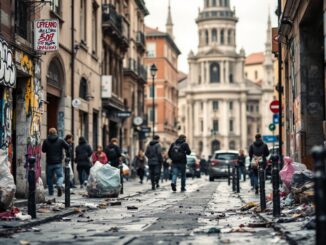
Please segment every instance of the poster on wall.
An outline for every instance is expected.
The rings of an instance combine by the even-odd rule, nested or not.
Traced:
[[[38,20],[34,20],[34,47],[35,51],[47,52],[59,50],[59,45],[58,41],[59,37],[59,21],[56,19],[40,19]]]

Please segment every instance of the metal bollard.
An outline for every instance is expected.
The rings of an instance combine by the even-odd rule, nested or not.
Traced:
[[[36,158],[33,156],[29,157],[28,160],[29,165],[28,176],[29,190],[28,197],[28,213],[34,220],[36,217],[36,199],[35,194],[36,190],[35,173],[34,167],[35,167]]]
[[[65,161],[65,208],[70,207],[70,167],[69,169],[70,158],[66,158]]]
[[[260,197],[260,201],[261,211],[264,211],[266,208],[266,202],[265,185],[265,177],[264,162],[259,162],[259,181]]]
[[[326,158],[325,149],[321,146],[315,146],[312,150],[312,155],[314,159],[315,167],[314,171],[315,191],[316,218],[316,245],[320,245],[325,244],[326,238],[326,190],[325,185],[326,187],[326,175],[325,156]]]
[[[231,176],[230,164],[228,164],[228,185],[232,184],[231,183],[230,174]]]
[[[273,195],[273,216],[275,217],[279,217],[281,212],[280,207],[280,203],[279,184],[280,181],[279,176],[279,170],[278,165],[279,159],[278,155],[274,155],[271,157],[272,161],[272,177]]]
[[[238,164],[237,163],[235,167],[236,171],[236,192],[239,193],[240,193],[240,168]]]
[[[232,189],[234,193],[236,190],[236,179],[235,181],[236,174],[235,167],[233,164],[232,169]]]
[[[243,179],[244,183],[246,180],[247,171],[245,166],[243,166],[242,169],[244,180]]]
[[[123,176],[123,166],[121,163],[119,167],[120,167],[120,168],[121,186],[120,194],[123,194],[124,192],[124,188],[123,181],[124,183]]]

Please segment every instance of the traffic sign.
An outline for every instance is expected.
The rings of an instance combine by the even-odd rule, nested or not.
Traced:
[[[269,143],[277,142],[278,140],[278,136],[270,135],[263,135],[262,138],[264,142]]]
[[[151,128],[149,127],[141,127],[140,131],[144,133],[150,133],[151,132]]]
[[[117,112],[116,116],[117,114],[117,117],[122,118],[127,118],[131,116],[131,112],[127,111],[123,111],[125,112]]]
[[[275,128],[275,124],[271,123],[270,125],[269,123],[269,129],[270,131],[274,131],[276,127]]]
[[[270,105],[270,110],[274,113],[278,113],[279,111],[279,101],[277,100],[275,100],[271,102]]]
[[[279,124],[279,114],[273,114],[273,124]]]

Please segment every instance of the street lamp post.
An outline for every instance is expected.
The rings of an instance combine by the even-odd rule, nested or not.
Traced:
[[[152,134],[154,139],[155,131],[154,129],[155,125],[155,85],[154,83],[156,74],[158,69],[157,68],[155,64],[152,64],[150,68],[150,70],[152,78],[152,91],[151,89],[152,93],[152,114],[153,118],[151,119],[153,119],[152,123],[153,127],[152,128]]]

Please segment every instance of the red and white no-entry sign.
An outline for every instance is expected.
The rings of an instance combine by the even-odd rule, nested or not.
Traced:
[[[270,108],[271,112],[276,113],[280,112],[279,111],[279,101],[277,100],[275,100],[270,103]]]

